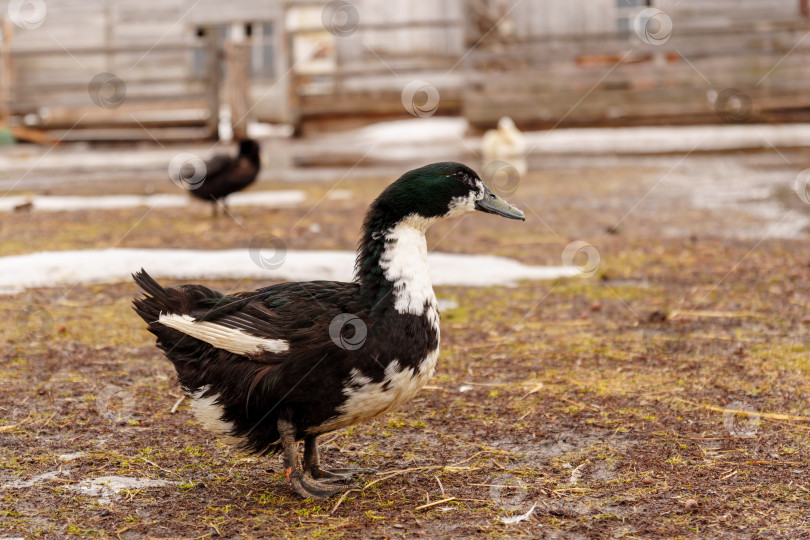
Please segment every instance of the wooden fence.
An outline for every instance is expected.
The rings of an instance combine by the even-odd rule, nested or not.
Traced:
[[[605,0],[442,0],[409,0],[407,5],[386,0],[354,1],[362,17],[355,31],[329,36],[320,16],[328,0],[289,0],[262,14],[262,27],[272,24],[277,69],[272,81],[251,79],[248,47],[219,42],[210,34],[194,36],[195,29],[222,26],[216,1],[206,0],[199,14],[178,0],[166,0],[166,10],[178,21],[191,10],[186,26],[162,21],[165,39],[151,33],[146,45],[135,30],[155,24],[134,1],[87,26],[95,33],[83,41],[75,25],[96,13],[90,2],[79,15],[49,9],[47,47],[32,38],[15,43],[12,29],[6,19],[0,51],[0,119],[15,119],[17,130],[47,130],[47,140],[150,140],[207,138],[216,137],[221,102],[229,103],[234,120],[250,114],[262,120],[290,119],[299,133],[351,127],[381,120],[426,115],[464,115],[476,130],[491,128],[501,116],[510,115],[522,129],[561,126],[810,120],[810,24],[806,18],[808,0],[656,0],[652,2]],[[646,40],[634,26],[634,17],[646,4],[662,11],[671,24],[671,34]],[[303,62],[295,55],[297,39],[323,40],[313,62]],[[413,81],[423,81],[429,92],[420,91],[411,105],[403,102],[403,92]],[[249,3],[233,0],[238,9],[228,21],[239,21],[250,15]],[[309,23],[288,29],[285,21],[296,8]],[[258,113],[272,101],[291,114]],[[429,111],[413,110],[431,100],[431,90],[440,98]],[[118,28],[113,40],[105,36],[106,27]],[[245,124],[235,126],[236,135],[244,135]]]
[[[116,140],[209,138],[215,136],[218,120],[220,71],[216,44],[209,40],[196,43],[161,43],[156,46],[136,45],[105,47],[96,46],[72,47],[68,50],[57,47],[37,48],[4,47],[0,53],[4,68],[0,96],[0,107],[4,118],[15,117],[22,120],[21,128],[28,134],[33,130],[48,131],[48,140]],[[171,69],[130,71],[125,66],[129,60],[148,54],[154,63],[164,58],[169,65],[174,57],[197,55],[205,60],[206,67],[200,75],[183,74]],[[55,75],[50,70],[34,76],[18,77],[17,65],[63,59],[68,55],[81,69],[66,70]],[[107,70],[102,66],[114,66]]]
[[[510,116],[523,128],[574,126],[786,121],[810,121],[810,38],[810,23],[796,11],[792,16],[751,5],[716,2],[710,7],[685,0],[679,11],[664,14],[671,24],[671,33],[642,39],[633,28],[620,32],[516,38],[496,46],[480,45],[465,61],[466,84],[462,93],[462,111],[475,129],[492,127],[502,115]]]
[[[352,35],[332,38],[334,68],[315,72],[294,68],[297,64],[295,57],[289,60],[293,68],[291,80],[292,105],[295,110],[295,121],[299,133],[350,128],[376,121],[398,118],[407,118],[410,114],[402,103],[404,86],[415,80],[424,80],[440,94],[438,108],[430,114],[459,115],[461,110],[461,71],[456,71],[451,78],[443,75],[458,65],[461,54],[461,40],[456,48],[452,42],[439,46],[448,29],[460,29],[463,23],[461,19],[432,19],[395,23],[383,21],[362,23]],[[302,27],[289,32],[288,38],[292,44],[300,36],[324,31],[322,27]],[[395,34],[422,37],[423,41],[400,40],[397,46],[383,46],[386,35],[395,43]],[[422,93],[415,97],[417,105],[430,98]]]

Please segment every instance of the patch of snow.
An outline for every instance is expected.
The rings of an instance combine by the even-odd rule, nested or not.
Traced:
[[[74,452],[72,453],[64,454],[57,457],[61,460],[64,461],[70,461],[84,456],[86,454],[83,452]]]
[[[0,295],[12,295],[20,293],[26,289],[24,287],[14,286],[8,286],[6,287],[0,287]]]
[[[507,518],[500,518],[501,522],[505,524],[513,524],[528,520],[534,511],[538,503],[536,503],[524,514]]]
[[[256,254],[247,249],[217,250],[147,249],[106,249],[101,250],[49,251],[16,256],[0,257],[0,291],[77,284],[129,281],[132,273],[144,267],[153,277],[180,279],[237,279],[248,278],[278,281],[289,280],[301,281],[322,280],[348,281],[352,279],[355,257],[354,251],[287,251],[279,265],[266,269],[253,262]],[[576,268],[560,266],[529,266],[512,259],[497,256],[432,253],[428,257],[433,284],[478,287],[497,285],[510,285],[520,280],[545,280],[576,275]]]
[[[33,209],[40,211],[68,211],[146,207],[164,208],[184,206],[188,204],[188,196],[179,195],[162,194],[144,196],[130,195],[82,196],[49,196],[45,195],[0,197],[0,211],[8,212],[13,211],[15,207],[22,204],[31,203]]]
[[[521,133],[526,147],[525,155],[602,154],[649,154],[789,147],[802,147],[810,137],[810,123],[798,124],[761,124],[698,126],[669,126],[594,128],[565,128]],[[428,151],[424,159],[433,159],[434,149],[477,153],[484,138],[467,136],[468,124],[464,118],[429,117],[378,123],[354,130],[327,136],[336,142],[335,151],[342,152],[354,149],[379,159],[399,160],[420,157],[419,152]]]
[[[37,475],[28,480],[17,480],[9,482],[3,485],[1,489],[15,489],[28,488],[50,479],[55,478],[61,474],[60,470]]]
[[[437,299],[438,308],[440,312],[453,310],[458,308],[459,304],[456,300],[452,299],[442,298]]]
[[[423,144],[442,139],[462,139],[468,127],[468,122],[465,118],[442,117],[427,117],[377,123],[361,128],[342,136],[348,135],[351,139],[356,139],[363,142],[377,144],[395,144],[400,145],[410,143]]]
[[[805,146],[810,134],[810,124],[759,124],[708,126],[672,126],[605,128],[575,128],[523,133],[528,149],[528,153],[549,154],[571,153],[584,154],[607,153],[631,153],[635,154],[703,151],[721,151],[737,149]]]
[[[191,200],[189,196],[182,194],[158,194],[156,195],[115,195],[93,196],[51,196],[43,195],[0,197],[0,211],[11,212],[19,205],[31,203],[34,211],[61,211],[100,210],[145,207],[152,208],[171,208],[188,206]],[[306,194],[298,190],[281,190],[277,191],[256,191],[236,193],[228,197],[227,202],[228,206],[251,206],[280,207],[298,204],[306,199]]]
[[[177,482],[166,480],[157,480],[146,478],[138,478],[111,476],[90,479],[86,479],[78,484],[66,486],[66,489],[76,491],[83,495],[97,497],[99,504],[107,505],[123,490],[141,489],[149,487],[160,487],[177,484]]]
[[[275,191],[251,191],[235,193],[227,197],[227,202],[228,206],[253,206],[278,207],[294,205],[302,202],[306,199],[306,195],[303,191],[295,190],[279,190]]]
[[[152,149],[140,148],[135,151],[123,151],[116,149],[95,149],[91,151],[78,145],[67,145],[50,149],[20,145],[5,148],[0,151],[0,171],[18,176],[34,169],[48,171],[85,170],[97,168],[127,170],[141,170],[145,168],[162,169],[164,179],[166,168],[171,158],[177,153],[177,149]],[[201,155],[206,155],[202,151],[207,149],[199,146]]]
[[[462,393],[466,392],[473,389],[473,387],[468,385],[463,385],[459,387],[459,392]]]
[[[259,139],[275,137],[291,137],[294,133],[294,127],[289,124],[273,124],[258,122],[250,122],[247,126],[247,134],[249,138],[255,139]]]
[[[457,156],[477,148],[476,139],[464,137],[469,125],[465,118],[441,117],[433,117],[406,119],[377,123],[348,131],[324,135],[317,140],[335,154],[369,158],[379,161],[405,161],[415,164],[425,164],[435,161],[447,160],[449,156]],[[407,168],[393,172],[394,177],[402,174]]]
[[[679,172],[668,175],[659,182],[657,187],[667,202],[686,196],[691,206],[700,209],[734,209],[743,211],[756,218],[764,220],[766,224],[741,222],[724,233],[736,238],[785,238],[792,239],[804,237],[806,228],[810,226],[810,218],[806,213],[784,207],[782,203],[771,198],[777,188],[791,189],[795,172],[778,170],[759,170],[741,165],[731,160],[714,159],[709,166],[702,162],[684,164]]]

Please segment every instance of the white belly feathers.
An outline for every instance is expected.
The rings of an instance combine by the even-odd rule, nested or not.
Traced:
[[[412,398],[428,381],[434,373],[439,353],[438,347],[419,363],[418,369],[410,368],[400,369],[399,361],[394,360],[386,368],[384,377],[381,382],[374,383],[357,369],[353,370],[351,384],[343,390],[348,399],[338,408],[338,416],[319,426],[311,428],[309,432],[314,434],[326,432],[370,420],[393,409]]]

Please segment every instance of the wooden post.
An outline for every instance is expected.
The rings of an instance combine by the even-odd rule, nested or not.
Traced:
[[[288,7],[282,2],[276,2],[273,9],[272,20],[273,27],[272,40],[274,55],[274,63],[273,84],[279,88],[280,104],[282,109],[278,115],[280,121],[294,125],[297,125],[297,111],[296,102],[291,95],[291,90],[294,86],[295,75],[289,69],[293,65],[291,55],[291,45],[285,22]]]
[[[113,2],[104,2],[104,42],[108,49],[105,55],[105,70],[108,72],[115,73],[116,66],[114,66],[115,58],[114,54],[110,52],[112,47],[115,45],[115,35],[113,6]]]
[[[217,36],[215,31],[211,31],[207,34],[205,47],[207,52],[208,64],[207,68],[208,98],[208,104],[209,114],[207,125],[208,137],[214,139],[218,139],[219,116],[220,102],[220,54]]]
[[[283,53],[286,59],[285,66],[289,66],[282,76],[286,78],[287,86],[288,105],[290,121],[294,128],[293,135],[299,138],[303,133],[303,122],[302,118],[300,92],[299,88],[301,84],[300,75],[295,71],[294,46],[294,33],[285,31],[283,25],[279,25],[279,31],[283,33],[283,38],[284,48]]]
[[[249,96],[250,82],[249,74],[250,56],[250,45],[246,43],[236,43],[229,40],[225,42],[225,84],[230,110],[233,133],[235,139],[242,140],[247,138],[247,129],[250,100]]]
[[[0,22],[2,26],[2,45],[0,45],[0,124],[6,123],[11,113],[11,92],[13,85],[13,80],[14,76],[11,52],[11,46],[14,32],[13,25],[8,18],[3,18]]]

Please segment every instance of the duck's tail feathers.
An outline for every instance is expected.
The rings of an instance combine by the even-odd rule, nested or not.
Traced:
[[[146,295],[133,300],[134,309],[150,326],[158,321],[161,314],[189,314],[204,305],[215,305],[224,296],[219,292],[201,285],[185,285],[164,288],[142,269],[132,275],[135,282]]]
[[[157,337],[157,345],[174,365],[180,382],[186,391],[190,393],[196,392],[202,385],[207,384],[205,374],[201,372],[200,366],[227,352],[218,350],[206,343],[185,334],[160,322],[161,315],[184,315],[190,313],[201,300],[222,297],[221,293],[200,285],[187,285],[163,287],[142,269],[131,276],[144,294],[133,300],[133,307],[137,314],[147,323],[149,331]]]
[[[142,269],[132,275],[136,284],[146,295],[138,298],[133,301],[133,307],[137,314],[150,326],[157,321],[161,313],[171,312],[172,308],[170,298],[167,290],[146,273],[145,269]]]

